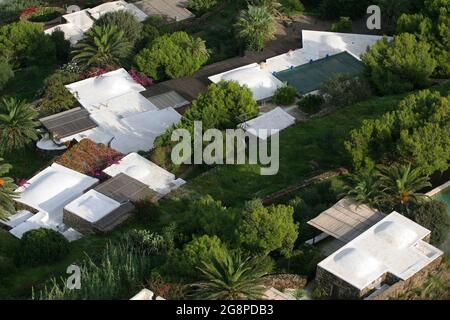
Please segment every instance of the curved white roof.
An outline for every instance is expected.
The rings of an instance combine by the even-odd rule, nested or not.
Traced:
[[[382,271],[382,267],[380,263],[376,259],[369,255],[355,248],[349,247],[336,254],[333,259],[337,266],[344,272],[352,274],[359,278],[368,277],[366,276],[371,275],[378,276]]]
[[[94,22],[89,15],[86,9],[84,10],[78,11],[68,14],[62,16],[68,23],[58,25],[51,28],[45,30],[43,33],[50,34],[57,30],[64,32],[65,39],[70,41],[72,45],[76,44],[80,40],[82,39],[85,32],[89,30],[92,26]]]
[[[422,240],[429,235],[430,231],[398,213],[393,212],[324,260],[317,265],[359,289],[363,289],[374,284],[382,275],[388,272],[401,279],[406,280],[444,253]]]
[[[135,153],[131,153],[126,156],[117,164],[112,165],[104,170],[105,173],[113,177],[121,173],[123,173],[145,184],[155,191],[161,194],[166,194],[177,187],[175,175],[158,166],[152,162]]]
[[[272,97],[276,90],[284,84],[275,77],[267,69],[262,69],[260,65],[256,63],[250,65],[235,69],[209,78],[212,82],[217,83],[221,81],[237,81],[241,85],[245,85],[252,91],[254,99],[258,101]]]
[[[417,235],[414,231],[392,221],[386,221],[375,227],[374,232],[375,236],[384,241],[389,245],[391,245],[399,249],[405,248],[409,246],[417,240]]]

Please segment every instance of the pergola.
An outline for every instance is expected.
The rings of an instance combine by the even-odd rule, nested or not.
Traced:
[[[352,199],[348,197],[344,198],[312,220],[308,221],[308,224],[341,241],[348,243],[364,232],[385,217],[384,214],[366,205],[357,203]]]

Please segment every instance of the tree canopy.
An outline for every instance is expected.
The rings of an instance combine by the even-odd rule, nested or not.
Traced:
[[[135,63],[139,71],[144,73],[156,80],[163,80],[168,78],[173,79],[191,75],[197,71],[201,66],[207,62],[209,58],[209,54],[204,41],[200,38],[196,37],[192,37],[185,32],[180,31],[158,37],[152,41],[149,48],[144,48],[135,58]]]
[[[436,245],[440,245],[447,239],[450,228],[450,217],[448,214],[448,208],[446,203],[440,201],[434,200],[426,202],[414,209],[412,213],[412,218],[418,223],[431,231],[431,242]]]
[[[403,33],[394,37],[393,42],[389,42],[387,38],[382,39],[368,49],[361,59],[365,63],[369,79],[382,94],[389,94],[410,91],[416,88],[423,88],[429,83],[429,79],[435,69],[437,64],[431,53],[431,47],[427,42],[416,39],[413,34]]]
[[[388,165],[396,162],[403,163],[411,163],[425,174],[431,174],[436,171],[443,171],[447,170],[450,157],[450,141],[449,137],[450,119],[450,97],[442,97],[439,92],[433,92],[429,90],[425,90],[410,95],[401,101],[397,110],[384,114],[381,118],[372,120],[365,120],[360,128],[353,130],[350,134],[350,139],[344,144],[354,164],[357,169],[372,168],[379,163]]]
[[[298,224],[295,223],[293,218],[294,210],[292,207],[283,205],[265,207],[261,204],[259,205],[254,205],[250,208],[243,211],[239,229],[239,239],[241,244],[249,251],[265,255],[277,250],[287,257],[292,250],[298,235]]]

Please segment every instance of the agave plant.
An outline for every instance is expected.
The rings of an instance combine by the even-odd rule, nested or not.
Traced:
[[[20,101],[13,98],[8,99],[3,99],[0,103],[0,153],[6,153],[17,150],[22,148],[32,141],[37,140],[38,136],[38,130],[37,132],[38,122],[34,120],[37,116],[37,112],[28,104],[23,101]]]
[[[193,296],[199,299],[214,300],[240,300],[244,299],[251,300],[262,299],[264,288],[262,284],[262,277],[267,274],[259,265],[260,260],[256,258],[244,257],[239,251],[221,256],[213,256],[206,261],[202,261],[202,266],[198,268],[203,275],[204,281],[191,286],[195,291]]]
[[[113,25],[106,25],[102,26],[94,26],[76,46],[72,53],[74,62],[87,67],[97,66],[98,67],[102,67],[110,65],[120,65],[121,61],[129,55],[132,49],[130,42],[124,37],[124,32]]]
[[[19,195],[13,191],[18,187],[14,183],[13,179],[9,177],[4,176],[9,172],[12,167],[11,165],[4,163],[2,158],[0,158],[0,220],[4,220],[15,211],[13,199]]]

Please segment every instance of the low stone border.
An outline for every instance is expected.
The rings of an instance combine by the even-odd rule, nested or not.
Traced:
[[[450,181],[447,181],[447,182],[440,186],[434,189],[427,193],[426,192],[426,196],[432,197],[444,190],[450,188]]]

